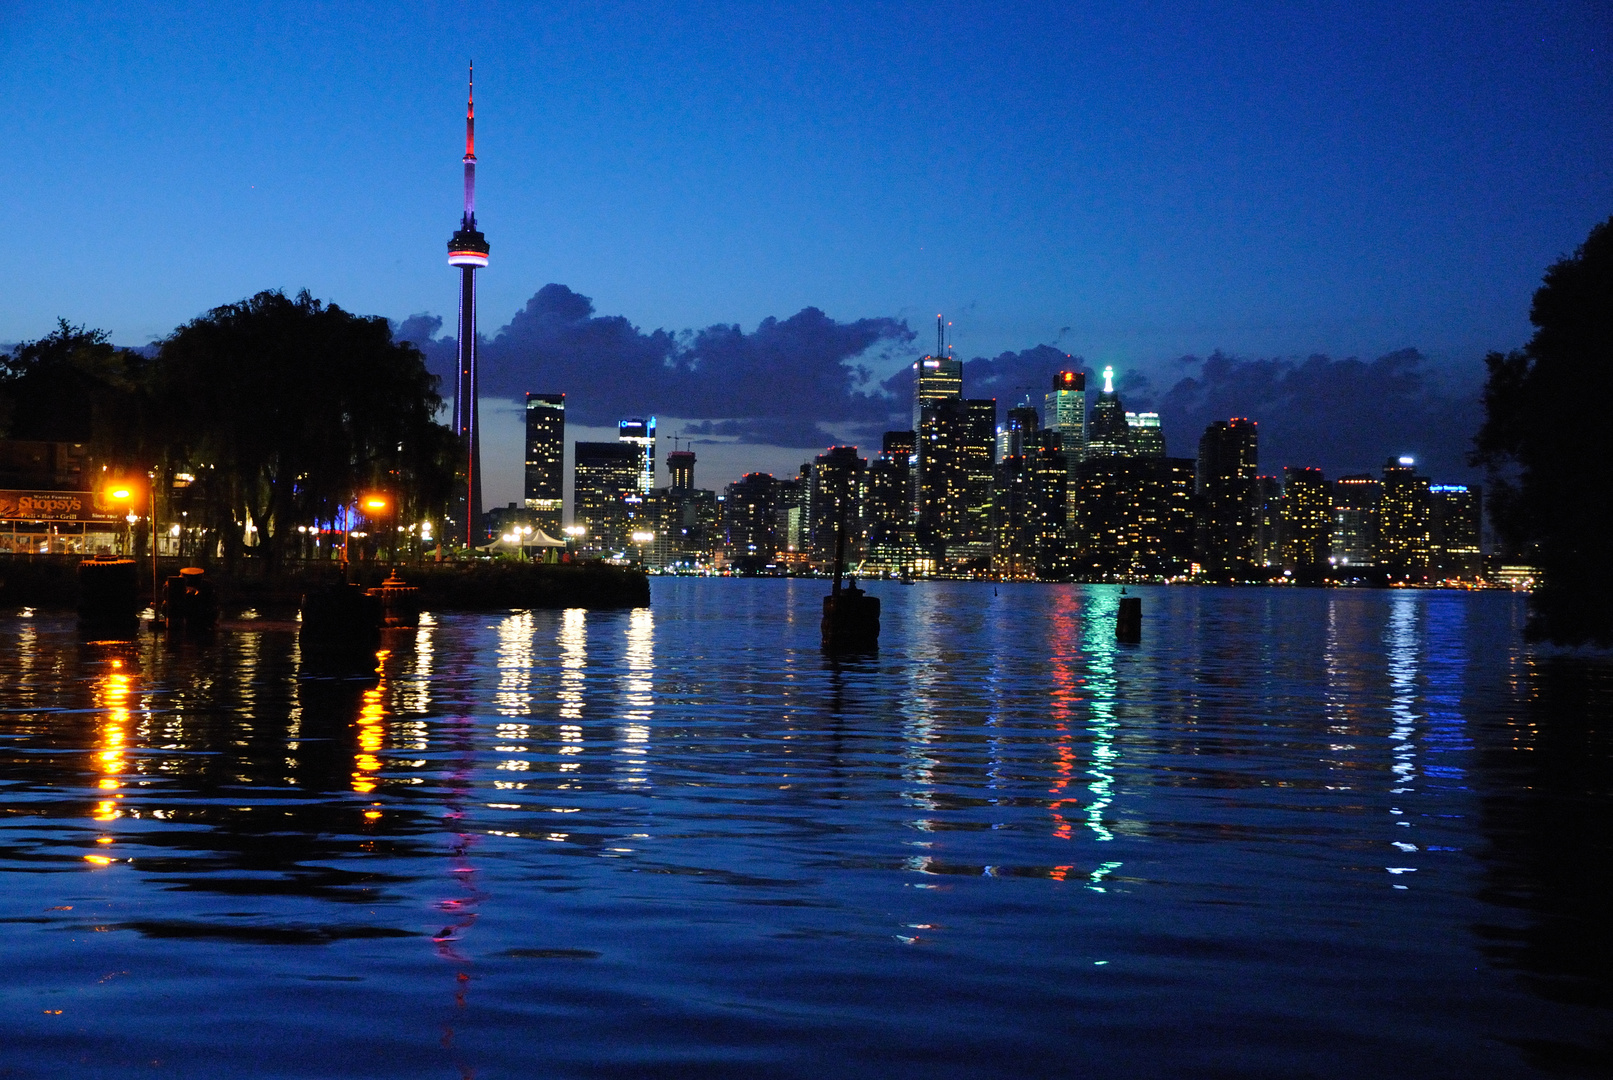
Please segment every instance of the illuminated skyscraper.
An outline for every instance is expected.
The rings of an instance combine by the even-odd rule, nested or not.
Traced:
[[[815,569],[833,573],[839,529],[843,522],[845,533],[845,558],[848,566],[856,563],[863,534],[862,512],[863,492],[867,477],[867,460],[858,456],[856,446],[836,446],[815,457],[810,473],[806,503],[810,538],[805,546]]]
[[[1430,569],[1432,550],[1432,507],[1429,478],[1416,475],[1415,460],[1409,456],[1387,461],[1383,471],[1379,510],[1377,563],[1395,580],[1418,582],[1426,580]]]
[[[1086,456],[1087,437],[1085,373],[1066,370],[1054,375],[1051,391],[1044,398],[1044,427],[1057,433],[1059,448],[1067,467],[1066,495],[1066,526],[1073,531],[1077,521],[1078,482],[1077,469]]]
[[[1040,426],[1039,418],[1034,407],[1026,403],[1009,409],[1004,423],[998,428],[996,450],[996,457],[999,461],[1010,456],[1024,456],[1027,446],[1035,447],[1039,442],[1037,435]]]
[[[645,517],[645,498],[639,487],[642,471],[642,452],[636,445],[619,442],[576,442],[574,449],[574,523],[584,529],[580,545],[585,552],[610,557],[629,550],[635,523],[642,523]]]
[[[1258,437],[1256,423],[1250,419],[1237,418],[1210,424],[1201,438],[1197,463],[1198,520],[1195,543],[1195,559],[1204,575],[1213,580],[1249,580],[1257,576],[1256,566]]]
[[[1452,485],[1436,484],[1430,486],[1433,561],[1436,577],[1441,580],[1469,580],[1478,576],[1482,568],[1481,539],[1482,493],[1478,485]]]
[[[1086,458],[1127,455],[1131,453],[1130,432],[1122,404],[1113,387],[1113,367],[1106,367],[1103,374],[1105,386],[1093,408],[1086,448]]]
[[[468,548],[481,541],[482,480],[480,464],[479,383],[477,366],[476,271],[488,264],[489,244],[478,229],[475,214],[475,179],[473,77],[467,102],[466,147],[464,158],[464,209],[460,228],[448,242],[448,262],[461,272],[454,410],[455,431],[466,445],[465,488],[455,502],[452,517]]]
[[[1288,467],[1284,470],[1283,496],[1281,504],[1282,566],[1294,579],[1309,583],[1320,582],[1326,574],[1331,551],[1332,499],[1321,469]]]
[[[526,394],[526,439],[524,496],[526,509],[535,512],[538,525],[552,538],[561,538],[564,493],[563,456],[565,425],[565,394]]]
[[[915,391],[913,410],[914,431],[919,430],[922,418],[921,413],[924,406],[948,400],[962,399],[962,362],[952,358],[945,342],[945,329],[942,316],[937,315],[937,348],[934,354],[922,357],[914,363]]]
[[[1166,456],[1166,446],[1159,414],[1151,412],[1139,413],[1125,412],[1130,452],[1133,456],[1151,458],[1162,458]]]
[[[1332,485],[1333,515],[1330,557],[1336,576],[1348,578],[1377,564],[1377,524],[1380,496],[1379,481],[1368,473],[1339,477]]]
[[[647,494],[654,488],[656,468],[655,460],[656,418],[652,416],[647,419],[636,418],[619,421],[619,441],[636,447],[639,454],[639,475],[638,486],[641,494]]]

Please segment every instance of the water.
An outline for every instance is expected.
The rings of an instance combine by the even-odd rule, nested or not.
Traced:
[[[1613,889],[1613,671],[1603,660],[1536,657],[1519,645],[1520,599],[1495,593],[1144,589],[1144,643],[1115,644],[1113,587],[880,584],[885,629],[878,658],[828,662],[817,649],[820,582],[658,580],[652,610],[448,615],[390,641],[375,683],[300,678],[295,635],[283,627],[223,632],[212,645],[79,645],[69,617],[0,617],[0,920],[9,938],[0,996],[0,1076],[529,1077],[1507,1076],[1595,1074],[1613,1067]]]

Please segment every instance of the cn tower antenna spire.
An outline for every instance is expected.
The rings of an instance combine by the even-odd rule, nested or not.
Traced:
[[[942,358],[945,354],[943,318],[941,314],[937,314],[937,346],[935,355],[938,360]]]

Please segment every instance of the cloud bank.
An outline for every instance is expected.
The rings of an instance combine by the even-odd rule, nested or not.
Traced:
[[[811,306],[784,320],[770,317],[748,333],[738,325],[718,324],[698,330],[644,332],[621,316],[596,316],[592,301],[561,284],[546,284],[509,322],[483,343],[481,357],[482,394],[516,399],[528,392],[566,392],[569,417],[581,425],[609,425],[624,417],[653,413],[703,421],[688,433],[732,437],[748,443],[803,447],[836,441],[821,425],[849,423],[872,430],[882,426],[892,409],[867,365],[890,361],[914,336],[904,322],[884,317],[840,322]],[[441,318],[416,314],[398,324],[394,336],[420,346],[451,396],[456,345],[451,338],[439,337]]]
[[[610,426],[623,417],[653,413],[688,420],[684,434],[779,447],[818,447],[837,441],[827,428],[871,442],[886,428],[909,426],[914,332],[896,318],[869,318],[843,323],[810,306],[784,320],[769,317],[749,333],[737,325],[719,324],[698,330],[644,332],[621,316],[596,316],[592,301],[561,284],[549,284],[483,344],[483,394],[517,399],[529,391],[565,391],[573,423]],[[1472,386],[1454,386],[1416,349],[1405,349],[1370,360],[1313,355],[1306,358],[1243,358],[1217,351],[1206,357],[1184,356],[1154,369],[1121,368],[1117,386],[1127,409],[1159,411],[1171,455],[1193,457],[1205,426],[1215,420],[1245,415],[1260,422],[1260,471],[1274,474],[1287,465],[1316,465],[1332,475],[1380,468],[1386,458],[1411,453],[1434,479],[1473,479],[1465,457],[1481,419],[1477,366]],[[1094,367],[1081,358],[1046,344],[964,361],[965,395],[996,398],[1002,411],[1028,395],[1039,410],[1056,371],[1083,370],[1094,393],[1100,382]],[[395,336],[420,346],[451,397],[455,347],[437,316],[415,315],[396,325]],[[873,372],[897,371],[881,381]]]

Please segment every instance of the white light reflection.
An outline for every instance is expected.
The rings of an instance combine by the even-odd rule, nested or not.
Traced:
[[[498,651],[499,688],[494,697],[495,708],[502,716],[528,716],[532,699],[531,688],[533,657],[533,615],[528,611],[506,617],[498,627],[499,642]]]
[[[651,709],[653,705],[652,683],[653,663],[653,616],[649,608],[638,608],[631,613],[626,633],[625,659],[627,671],[621,681],[626,709],[623,714],[625,722],[616,729],[618,744],[616,752],[620,760],[615,772],[622,783],[639,784],[647,781]]]
[[[586,610],[572,607],[563,612],[559,638],[561,670],[559,695],[561,719],[581,719],[583,714],[586,656]]]

